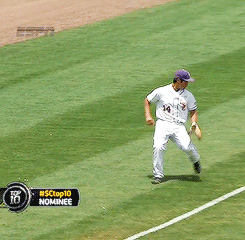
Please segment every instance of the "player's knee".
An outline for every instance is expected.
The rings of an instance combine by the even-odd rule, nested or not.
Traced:
[[[181,150],[187,153],[189,153],[192,149],[191,142],[187,144],[183,144],[180,146]]]
[[[190,154],[197,153],[197,149],[191,141],[188,145],[184,146],[182,146],[182,150],[188,154]]]
[[[187,153],[188,153],[192,150],[191,149],[189,145],[183,145],[185,146],[181,146],[181,150]]]
[[[163,145],[154,145],[153,147],[153,151],[156,152],[162,152],[166,150],[166,147]]]

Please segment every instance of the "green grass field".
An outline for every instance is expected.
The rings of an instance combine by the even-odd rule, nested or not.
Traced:
[[[138,11],[88,26],[58,33],[53,37],[47,37],[2,47],[0,51],[0,100],[1,104],[0,171],[0,187],[5,187],[11,181],[21,181],[34,188],[65,188],[78,187],[81,195],[79,207],[70,208],[30,207],[21,214],[12,213],[5,208],[0,208],[0,234],[2,239],[123,239],[168,221],[244,185],[245,173],[245,127],[244,63],[245,49],[245,0],[229,0],[180,0],[166,5]],[[199,122],[204,134],[203,141],[194,140],[202,159],[203,171],[199,179],[193,176],[193,168],[186,155],[170,142],[166,154],[164,170],[170,180],[158,185],[151,185],[152,169],[152,137],[154,129],[145,124],[143,104],[144,97],[153,89],[171,82],[175,71],[180,68],[186,68],[197,81],[188,87],[195,94],[199,108]],[[141,239],[243,239],[245,234],[244,225],[244,217],[245,211],[244,192],[192,217]]]

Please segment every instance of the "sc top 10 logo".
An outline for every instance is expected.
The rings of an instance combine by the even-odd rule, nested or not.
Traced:
[[[49,206],[53,207],[54,206],[58,207],[63,206],[79,206],[80,196],[78,188],[71,188],[67,189],[61,188],[28,188],[24,183],[18,182],[13,182],[8,185],[7,188],[0,188],[0,204],[5,207],[6,207],[12,212],[20,212],[24,211],[27,207],[32,206]]]

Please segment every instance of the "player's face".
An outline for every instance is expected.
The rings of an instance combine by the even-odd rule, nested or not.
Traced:
[[[183,89],[187,88],[188,84],[188,82],[180,79],[179,82],[179,89],[183,90]]]

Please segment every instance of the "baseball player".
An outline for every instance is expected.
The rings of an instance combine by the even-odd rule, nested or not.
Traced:
[[[183,69],[182,69],[175,72],[175,76],[173,80],[173,83],[156,89],[147,96],[144,101],[146,123],[149,125],[155,125],[155,129],[153,147],[153,171],[154,179],[152,183],[155,184],[161,183],[164,179],[163,166],[163,156],[169,139],[176,143],[179,148],[186,152],[194,166],[195,173],[201,173],[200,157],[196,148],[192,142],[186,130],[185,124],[189,115],[190,117],[192,130],[197,124],[198,119],[197,104],[193,94],[186,89],[189,82],[194,82],[195,80],[191,77],[189,72]],[[150,107],[151,103],[156,104],[156,123],[151,114]]]

